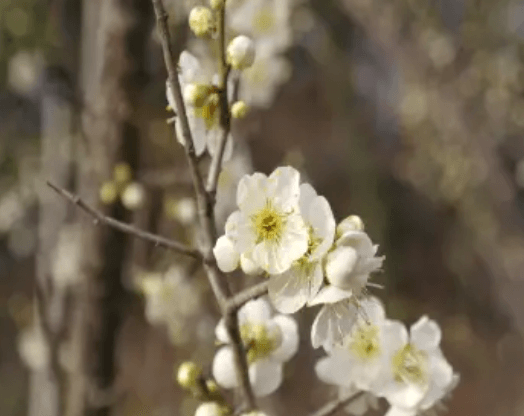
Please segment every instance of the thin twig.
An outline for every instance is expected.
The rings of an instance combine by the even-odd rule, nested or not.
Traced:
[[[60,195],[79,207],[94,218],[96,222],[104,224],[127,234],[133,235],[139,238],[152,243],[158,246],[164,247],[185,255],[187,255],[196,259],[202,259],[202,255],[199,251],[186,246],[179,242],[163,237],[147,232],[128,224],[119,221],[107,216],[96,210],[83,201],[79,196],[75,195],[64,189],[48,181],[47,185]]]
[[[233,296],[228,299],[227,304],[227,308],[228,312],[235,312],[246,303],[252,300],[267,294],[268,288],[268,280],[258,284],[250,287],[242,291],[237,293]]]
[[[342,397],[332,401],[326,404],[322,407],[313,413],[308,416],[330,416],[334,414],[339,410],[348,405],[353,401],[361,397],[365,392],[361,390],[360,392],[348,394]]]

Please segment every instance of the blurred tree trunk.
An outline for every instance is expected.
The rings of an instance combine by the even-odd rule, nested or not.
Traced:
[[[107,0],[101,1],[86,0],[83,38],[83,88],[85,95],[83,118],[85,135],[84,148],[79,152],[78,175],[78,192],[88,203],[98,207],[108,215],[122,221],[130,221],[130,214],[119,201],[109,206],[101,206],[98,197],[101,184],[111,178],[115,163],[126,162],[134,172],[138,164],[139,148],[139,129],[135,119],[137,103],[144,81],[144,69],[145,52],[150,33],[151,16],[149,0]],[[129,240],[127,236],[108,228],[94,226],[92,220],[82,212],[76,211],[83,225],[82,240],[83,253],[82,274],[86,282],[86,289],[80,300],[75,343],[80,350],[83,358],[83,368],[74,380],[68,406],[70,415],[108,415],[118,395],[115,385],[116,373],[116,351],[119,333],[128,302],[122,282],[126,270],[125,263]]]
[[[38,249],[36,263],[35,301],[37,306],[36,311],[36,322],[43,334],[45,346],[39,348],[49,348],[49,359],[43,369],[34,370],[30,373],[28,415],[33,416],[61,416],[63,411],[65,382],[64,373],[59,362],[59,354],[68,326],[68,310],[71,304],[70,290],[68,286],[59,284],[56,280],[54,263],[63,232],[68,232],[72,218],[72,209],[50,192],[43,184],[39,196],[39,208]],[[80,19],[81,0],[65,0],[60,3],[55,3],[51,14],[56,25],[64,28],[64,55],[60,62],[46,68],[41,97],[42,145],[41,156],[41,171],[43,180],[50,180],[62,187],[70,187],[73,177],[73,163],[74,142],[76,134],[75,118],[74,85],[77,72],[80,31],[79,23]]]

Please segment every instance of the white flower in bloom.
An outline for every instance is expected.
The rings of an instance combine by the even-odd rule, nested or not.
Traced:
[[[255,59],[255,45],[252,39],[243,35],[241,35],[234,38],[229,44],[227,48],[227,62],[231,65],[233,69],[239,70],[243,70],[249,68],[253,63]]]
[[[399,329],[395,335],[389,338],[389,349],[391,353],[384,367],[383,380],[380,390],[380,395],[386,398],[393,408],[390,415],[415,415],[431,408],[446,395],[457,382],[457,378],[453,375],[453,369],[444,357],[440,349],[441,332],[437,323],[424,316],[417,321],[411,328],[409,336],[404,326],[398,323]]]
[[[324,277],[322,267],[322,260],[333,243],[336,223],[328,201],[323,197],[318,195],[311,185],[305,183],[300,186],[299,208],[309,233],[308,248],[305,254],[293,264],[289,270],[281,274],[271,276],[269,283],[269,295],[274,306],[282,313],[294,313],[302,307],[317,294],[323,282]]]
[[[220,112],[219,96],[213,84],[216,79],[216,75],[211,62],[203,64],[193,55],[187,51],[182,51],[179,60],[179,80],[183,94],[188,118],[196,154],[200,156],[207,149],[212,156],[216,153],[217,143],[221,133],[219,126]],[[170,107],[178,114],[175,98],[167,82],[166,84],[166,96]],[[178,142],[185,144],[181,124],[177,119],[175,124]],[[228,160],[231,156],[233,144],[229,136],[224,154],[224,160]]]
[[[255,107],[266,108],[270,106],[273,101],[278,88],[290,78],[292,71],[291,63],[284,57],[274,53],[270,49],[257,47],[257,55],[253,65],[242,72],[242,81],[240,85],[240,95],[245,102],[251,106]]]
[[[326,264],[326,278],[330,284],[344,290],[350,291],[355,295],[359,295],[365,287],[371,273],[379,269],[382,265],[384,257],[375,257],[378,247],[377,245],[373,245],[367,234],[362,231],[352,231],[350,230],[341,235],[337,240],[335,244],[336,248],[327,255]]]
[[[262,48],[267,49],[271,49],[272,53],[279,52],[283,50],[289,46],[292,40],[291,27],[289,20],[291,9],[290,1],[286,0],[250,0],[242,2],[243,4],[228,13],[229,21],[229,27],[239,33],[250,35],[254,39],[257,44],[257,51]]]
[[[298,260],[308,249],[308,231],[300,214],[299,205],[299,172],[290,167],[282,167],[276,169],[269,177],[260,173],[245,176],[240,180],[237,191],[237,203],[239,210],[232,213],[226,224],[225,231],[227,238],[233,242],[236,251],[241,255],[247,255],[255,265],[272,274],[282,273],[289,269],[294,261]],[[219,266],[222,259],[217,259]]]
[[[264,298],[248,302],[239,310],[238,315],[241,338],[247,351],[247,356],[249,367],[249,377],[255,394],[259,397],[269,395],[279,387],[282,381],[282,371],[283,363],[289,360],[298,350],[298,329],[296,323],[292,318],[282,315],[273,315],[270,305]],[[213,375],[218,384],[225,388],[235,388],[238,384],[234,368],[234,353],[231,345],[225,345],[216,353],[213,363]],[[226,344],[230,342],[223,320],[221,320],[216,329],[216,335],[219,341]]]
[[[325,381],[342,386],[349,387],[354,386],[358,389],[375,392],[377,383],[381,381],[379,375],[383,368],[385,357],[389,357],[389,340],[391,333],[395,334],[396,324],[386,320],[384,310],[380,301],[374,297],[360,301],[358,317],[342,344],[331,346],[327,349],[329,355],[317,363],[316,369],[319,377]]]
[[[187,337],[183,337],[181,332],[188,332],[187,327],[191,325],[188,319],[198,314],[201,302],[200,293],[197,286],[186,278],[182,269],[176,266],[172,266],[165,274],[157,273],[151,273],[139,279],[139,287],[145,298],[145,315],[147,320],[154,325],[166,325],[171,341],[177,345],[185,342]]]

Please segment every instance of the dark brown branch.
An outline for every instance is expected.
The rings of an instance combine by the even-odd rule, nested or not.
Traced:
[[[360,392],[348,394],[344,396],[326,404],[322,407],[316,411],[308,416],[330,416],[334,414],[339,410],[351,403],[353,401],[359,398],[366,392],[361,391]]]
[[[60,195],[79,207],[94,218],[96,222],[101,223],[118,230],[124,233],[132,235],[161,247],[167,248],[177,252],[200,260],[202,257],[199,251],[186,246],[176,241],[147,232],[125,223],[119,221],[107,216],[96,210],[87,204],[78,196],[71,193],[64,189],[59,187],[48,181],[47,180],[47,185]]]
[[[246,303],[252,300],[267,294],[268,288],[268,280],[248,288],[242,291],[237,293],[228,299],[227,304],[227,310],[230,312],[236,311]]]

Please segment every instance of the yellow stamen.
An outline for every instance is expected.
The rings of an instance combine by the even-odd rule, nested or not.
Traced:
[[[398,351],[394,356],[392,362],[394,376],[396,381],[400,382],[418,384],[423,384],[427,382],[427,357],[424,351],[419,350],[411,344],[408,344]]]
[[[366,324],[361,324],[355,331],[352,336],[352,340],[349,345],[349,348],[352,353],[362,361],[372,360],[381,354],[381,348],[379,338],[379,331],[378,326]]]

